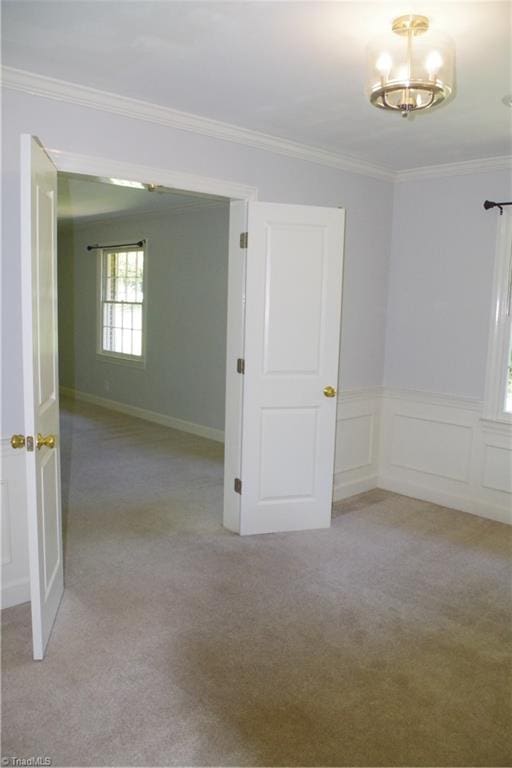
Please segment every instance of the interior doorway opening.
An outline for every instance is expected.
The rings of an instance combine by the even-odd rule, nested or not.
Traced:
[[[57,171],[105,175],[111,181],[153,177],[152,187],[161,186],[228,197],[231,201],[229,211],[226,364],[226,397],[223,526],[243,535],[329,527],[331,519],[342,284],[344,212],[337,208],[255,202],[256,190],[238,184],[63,153],[55,150],[48,153],[35,137],[23,135],[21,145],[22,213],[22,282],[27,301],[23,303],[23,358],[26,437],[20,435],[19,445],[26,448],[27,510],[34,658],[42,659],[64,590],[62,546],[58,358],[58,294],[56,234]],[[134,240],[127,243],[91,243],[85,249],[102,254],[98,315],[102,322],[96,354],[129,355],[130,359],[144,357],[145,344],[131,340],[125,350],[125,335],[139,329],[130,309],[130,322],[119,327],[111,304],[140,302],[136,295],[144,295],[144,275],[140,275],[139,285],[126,287],[130,258],[137,278],[146,240]],[[117,279],[123,279],[124,300],[117,292]],[[152,551],[143,559],[145,569],[151,561]],[[125,556],[123,547],[116,555]]]
[[[64,544],[68,548],[70,524],[98,549],[103,528],[118,540],[155,534],[214,530],[222,525],[223,493],[229,226],[230,198],[171,189],[161,185],[58,172],[58,249],[59,371],[61,418],[61,450]]]

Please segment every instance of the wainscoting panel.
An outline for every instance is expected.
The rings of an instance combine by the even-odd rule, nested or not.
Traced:
[[[395,412],[391,432],[391,462],[395,467],[417,471],[462,482],[469,482],[472,430],[470,426],[444,422],[429,418],[422,418]]]
[[[378,471],[378,446],[380,395],[377,390],[357,390],[342,392],[338,407],[337,420],[334,489],[334,500],[337,501],[357,493],[376,487]]]
[[[1,607],[4,608],[28,601],[30,597],[25,485],[25,451],[12,449],[8,440],[0,440],[1,471],[0,475],[1,523],[2,542],[1,553]]]
[[[505,448],[494,445],[484,444],[484,458],[483,479],[482,484],[484,488],[501,491],[512,494],[512,452],[509,448]]]
[[[429,393],[392,390],[383,390],[381,396],[381,423],[379,447],[379,468],[377,485],[382,488],[507,523],[512,523],[512,429],[510,425],[485,422],[481,417],[483,404],[479,401]]]

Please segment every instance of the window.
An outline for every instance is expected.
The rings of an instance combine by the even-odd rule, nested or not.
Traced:
[[[512,215],[508,211],[499,217],[497,247],[493,295],[493,308],[490,334],[485,403],[485,416],[489,419],[512,422]]]
[[[99,353],[122,359],[144,362],[144,287],[145,251],[143,247],[135,247],[123,247],[122,250],[105,248],[100,253],[101,264],[99,318]]]

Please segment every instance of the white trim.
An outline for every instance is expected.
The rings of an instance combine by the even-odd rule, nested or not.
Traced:
[[[371,387],[373,388],[346,389],[342,389],[339,391],[338,402],[338,410],[341,405],[357,401],[373,399],[382,395],[382,387]]]
[[[386,475],[380,475],[377,479],[377,486],[382,489],[394,492],[401,495],[433,503],[450,509],[507,524],[512,526],[512,509],[484,502],[478,499],[452,493],[418,484],[395,479]]]
[[[335,480],[333,496],[333,503],[337,502],[358,494],[372,490],[378,487],[378,476],[373,474],[356,480],[346,481],[339,481]],[[332,519],[336,519],[334,515]]]
[[[10,443],[11,438],[6,436],[7,437],[0,438],[0,458],[4,458],[6,456],[11,454],[13,450]]]
[[[455,408],[473,411],[481,414],[483,407],[483,401],[474,398],[436,393],[419,390],[392,388],[383,387],[381,391],[382,397],[439,406],[449,408]]]
[[[498,218],[496,245],[496,252],[493,281],[492,310],[490,321],[485,394],[484,419],[512,423],[512,413],[505,412],[506,384],[511,328],[512,297],[509,292],[512,291],[512,215],[508,212]]]
[[[241,478],[242,446],[242,423],[244,376],[237,373],[237,359],[244,359],[245,329],[245,308],[247,249],[240,249],[240,233],[248,231],[248,206],[246,202],[232,201],[230,205],[229,220],[227,326],[226,347],[225,432],[223,525],[229,530],[238,533],[240,529],[241,495],[233,492],[235,478]]]
[[[349,172],[389,181],[403,181],[461,175],[512,169],[512,156],[504,156],[485,158],[406,169],[395,171],[389,168],[341,153],[334,152],[231,124],[144,101],[14,68],[3,66],[2,71],[2,85],[6,88],[31,95],[52,99],[162,125],[243,145]],[[246,195],[227,194],[230,198],[246,197]],[[182,188],[178,182],[165,185]],[[150,177],[142,173],[135,180]],[[56,161],[59,170],[73,170],[60,167]]]
[[[494,157],[484,158],[412,168],[397,171],[395,175],[395,181],[398,182],[465,175],[505,170],[512,170],[512,156],[507,155]]]
[[[209,194],[234,199],[256,200],[258,195],[257,188],[232,181],[170,170],[169,169],[114,160],[110,158],[86,155],[57,149],[45,149],[59,171],[84,175],[119,178],[136,181],[146,180],[150,183],[188,192],[193,192],[201,194]]]
[[[110,410],[122,413],[127,415],[174,429],[192,434],[218,442],[224,442],[224,431],[214,428],[194,423],[135,406],[130,405],[69,388],[61,387],[60,391],[62,395],[75,400],[89,403]]]
[[[501,435],[510,438],[512,434],[512,425],[510,421],[498,420],[489,420],[482,417],[479,421],[481,430],[484,433]]]
[[[105,91],[9,67],[3,67],[3,85],[7,88],[29,94],[100,110],[207,136],[224,141],[228,141],[290,157],[380,179],[392,180],[392,171],[382,166],[353,157],[306,145],[279,137],[216,120]]]
[[[2,580],[1,597],[1,610],[23,603],[30,602],[30,582],[28,577],[9,582],[5,583]]]
[[[247,202],[258,199],[257,188],[225,180],[174,171],[68,152],[54,149],[49,152],[58,170],[101,177],[111,177],[137,181],[147,179],[156,184],[200,194],[210,194],[230,199],[230,217],[233,202]],[[229,250],[227,339],[232,331],[233,324],[240,325],[239,318],[231,316],[229,309],[245,293],[241,274],[232,266],[240,258],[239,231],[236,238],[230,235]],[[218,441],[227,442],[226,456],[232,455],[234,450],[230,443],[232,436],[230,430],[226,430],[226,436],[222,431],[187,422],[166,416],[165,426],[188,431]],[[240,403],[229,402],[226,411],[226,423],[241,419]],[[139,409],[135,412],[132,408],[130,414],[160,423],[161,414]],[[229,360],[226,375],[226,387],[228,388],[231,375]],[[224,508],[223,517],[226,527],[230,527],[226,508]],[[246,305],[242,302],[243,312]],[[104,400],[109,404],[114,401]]]
[[[490,422],[482,419],[483,403],[469,398],[403,390],[383,389],[380,401],[380,431],[378,467],[378,487],[512,525],[512,496],[509,490],[512,461],[512,424]]]

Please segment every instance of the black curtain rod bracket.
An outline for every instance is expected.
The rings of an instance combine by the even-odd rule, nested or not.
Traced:
[[[496,207],[500,209],[500,215],[503,215],[503,206],[508,206],[512,205],[512,202],[497,202],[486,200],[485,200],[483,204],[484,209],[487,210],[491,209]]]
[[[136,246],[140,248],[145,244],[145,240],[139,240],[141,241],[131,243],[127,243],[102,245],[98,244],[92,245],[87,245],[85,250],[89,251],[101,249],[106,248],[110,249],[114,249],[128,247],[132,247]]]

